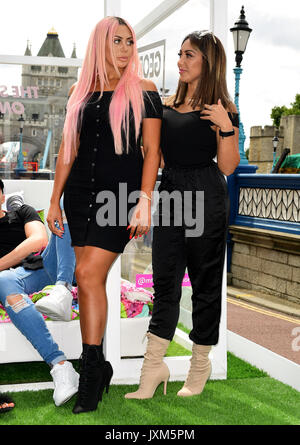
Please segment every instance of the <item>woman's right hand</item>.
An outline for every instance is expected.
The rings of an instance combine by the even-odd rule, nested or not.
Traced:
[[[47,219],[48,226],[51,232],[56,235],[60,237],[62,237],[64,230],[62,214],[62,211],[58,201],[58,203],[53,204],[52,202],[50,205],[46,221]]]

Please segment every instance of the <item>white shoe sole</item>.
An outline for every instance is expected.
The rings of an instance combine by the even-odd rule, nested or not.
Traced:
[[[71,321],[72,319],[72,309],[69,318],[66,318],[65,315],[63,315],[59,313],[54,310],[51,310],[51,308],[43,306],[43,304],[38,304],[38,301],[35,306],[38,311],[44,315],[50,318],[54,321]]]
[[[56,406],[60,406],[64,404],[68,401],[78,392],[78,388],[72,388],[71,392],[67,394],[66,395],[62,400],[58,402],[53,398],[54,400],[54,402]]]
[[[64,404],[68,401],[78,392],[79,382],[79,375],[77,372],[76,379],[76,386],[71,387],[69,392],[65,394],[65,397],[61,400],[59,401],[55,400],[54,396],[53,394],[53,399],[56,406],[60,406]]]

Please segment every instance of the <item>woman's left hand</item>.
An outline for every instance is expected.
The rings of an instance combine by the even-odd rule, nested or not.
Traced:
[[[136,238],[145,234],[149,231],[151,223],[151,201],[144,198],[140,198],[138,203],[134,210],[130,223],[131,224],[127,227],[127,231],[130,227],[130,240],[134,234],[135,238]]]
[[[217,104],[209,105],[205,104],[204,106],[204,110],[202,110],[200,118],[204,120],[209,120],[212,122],[223,131],[230,131],[232,128],[232,124],[230,119],[226,110],[223,106],[220,99],[219,99]]]

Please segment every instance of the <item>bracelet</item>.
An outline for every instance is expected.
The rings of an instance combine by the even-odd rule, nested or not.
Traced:
[[[223,138],[226,137],[233,136],[235,133],[234,129],[230,130],[232,131],[224,132],[220,129],[219,131],[219,135]]]
[[[149,198],[145,192],[141,192],[140,198],[145,198],[149,200],[150,202],[152,199],[150,197]]]

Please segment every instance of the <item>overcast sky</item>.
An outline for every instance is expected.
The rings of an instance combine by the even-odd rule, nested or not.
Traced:
[[[229,30],[237,19],[243,4],[245,8],[246,18],[252,30],[242,64],[243,70],[240,87],[240,111],[247,138],[245,148],[249,145],[250,127],[256,125],[271,125],[270,112],[274,105],[289,105],[300,91],[300,0],[294,0],[228,0],[228,28],[227,49],[228,71],[227,81],[230,93],[234,98],[234,78],[233,69],[235,65],[232,35]],[[90,33],[97,21],[103,17],[104,11],[103,0],[68,1],[50,0],[45,11],[42,3],[35,0],[5,2],[1,8],[1,33],[0,54],[24,55],[28,39],[32,46],[32,55],[36,55],[45,39],[47,33],[52,26],[56,29],[66,57],[70,57],[75,41],[78,58],[83,58]],[[183,38],[188,32],[198,29],[208,29],[210,24],[209,7],[209,0],[190,0],[171,16],[139,41],[139,47],[166,38],[166,86],[173,91],[176,86],[178,77],[177,60],[177,53]],[[123,0],[121,13],[134,27],[151,9],[159,4],[162,0]],[[0,66],[0,85],[19,84],[14,78],[15,67],[10,67],[9,71]]]

